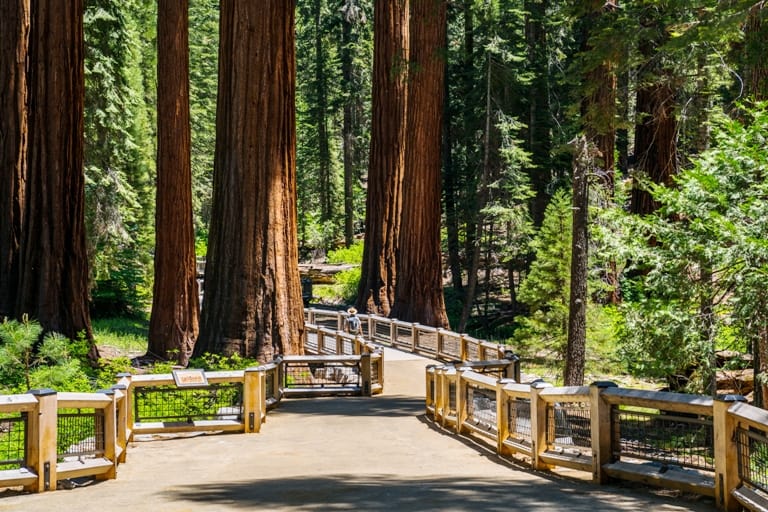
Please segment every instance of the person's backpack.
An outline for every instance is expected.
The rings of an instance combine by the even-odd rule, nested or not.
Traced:
[[[361,324],[360,318],[354,315],[347,316],[347,322],[348,332],[356,334],[359,332]]]

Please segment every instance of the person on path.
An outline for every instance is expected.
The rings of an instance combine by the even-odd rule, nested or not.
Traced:
[[[347,309],[347,316],[345,322],[345,328],[346,332],[356,335],[362,335],[362,327],[360,318],[357,315],[357,311],[355,307],[351,307]]]

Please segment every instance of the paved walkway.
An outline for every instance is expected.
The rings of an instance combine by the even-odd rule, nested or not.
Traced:
[[[599,486],[560,476],[534,472],[498,457],[481,444],[443,432],[424,420],[424,370],[428,360],[386,349],[385,395],[369,398],[287,400],[269,414],[260,434],[199,435],[194,437],[135,442],[129,448],[127,462],[119,467],[117,479],[50,493],[30,495],[0,495],[0,511],[48,512],[53,511],[99,512],[120,511],[154,511],[158,512],[267,510],[272,511],[393,511],[555,511],[586,512],[715,510],[711,499],[666,496],[633,486]]]

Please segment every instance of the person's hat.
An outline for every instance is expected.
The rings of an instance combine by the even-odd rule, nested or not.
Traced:
[[[356,308],[352,307],[351,307],[347,309],[347,313],[351,315],[356,315],[357,313],[357,312]]]

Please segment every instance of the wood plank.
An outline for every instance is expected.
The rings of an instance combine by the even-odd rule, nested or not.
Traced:
[[[198,420],[191,423],[183,422],[152,422],[138,423],[134,425],[133,435],[150,434],[161,434],[165,433],[170,434],[199,432],[218,431],[244,431],[244,423],[234,420]]]
[[[732,494],[741,505],[751,511],[764,512],[768,512],[768,496],[767,496],[752,489],[743,486],[734,490]]]
[[[664,488],[668,488],[715,497],[714,474],[704,474],[691,470],[676,468],[670,468],[663,472],[661,467],[657,464],[649,463],[632,463],[619,461],[602,466],[604,471],[611,477],[626,480],[633,481]]]
[[[568,387],[555,387],[543,389],[539,394],[540,398],[548,403],[561,402],[589,402],[590,398],[589,391],[589,386],[570,386]]]
[[[98,475],[106,473],[114,468],[114,463],[106,458],[93,458],[73,461],[57,462],[57,479],[77,478],[77,477]]]
[[[38,475],[27,468],[18,468],[20,469],[0,470],[0,487],[10,487],[31,485],[38,480]]]
[[[750,405],[744,402],[737,402],[730,406],[728,413],[734,415],[740,420],[744,420],[750,423],[754,426],[764,431],[768,431],[768,410],[761,409]]]
[[[601,393],[602,399],[609,404],[641,407],[669,411],[706,415],[712,415],[713,399],[708,396],[677,393],[621,388],[606,388]]]
[[[559,466],[591,473],[592,471],[592,458],[590,455],[562,453],[550,451],[547,451],[539,454],[539,457],[544,463],[555,466]]]

